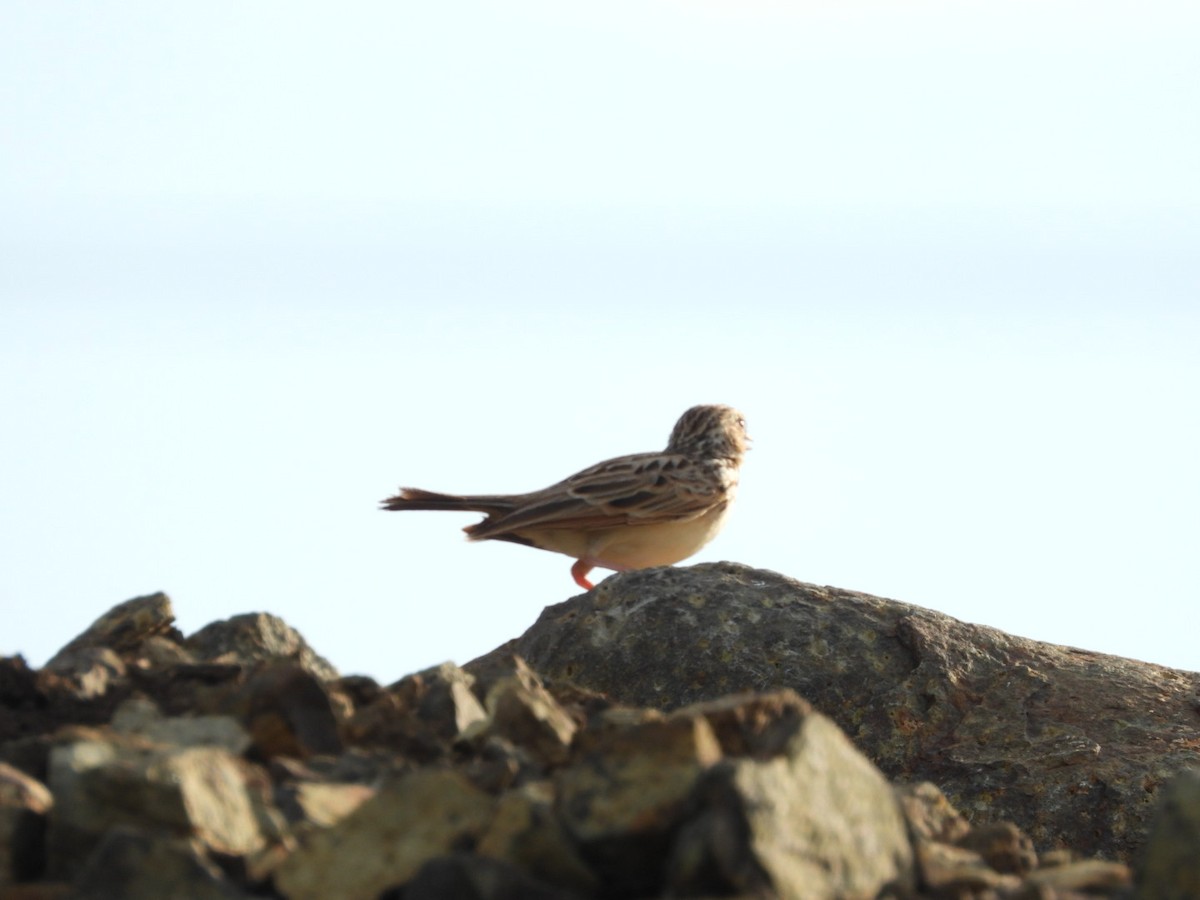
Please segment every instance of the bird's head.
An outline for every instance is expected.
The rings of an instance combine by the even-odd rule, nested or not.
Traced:
[[[684,413],[673,428],[667,447],[667,451],[679,453],[695,458],[725,459],[738,464],[749,447],[750,439],[746,432],[744,416],[734,408],[723,405],[700,405],[691,408]]]

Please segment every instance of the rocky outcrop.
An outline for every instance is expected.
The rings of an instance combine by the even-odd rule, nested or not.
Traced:
[[[745,641],[764,616],[733,598],[716,633],[696,610],[731,598],[731,585],[751,570],[704,567],[625,576],[551,611],[516,645],[543,662],[531,665],[505,647],[469,668],[441,665],[384,686],[364,677],[341,677],[283,622],[266,614],[235,617],[187,638],[175,630],[170,601],[161,593],[116,606],[38,672],[18,658],[0,659],[0,894],[7,898],[214,897],[586,900],[624,897],[932,898],[1051,900],[1132,896],[1130,868],[1120,859],[1080,859],[1086,836],[1068,826],[1043,841],[1004,806],[999,772],[980,767],[979,793],[964,780],[953,799],[928,780],[888,778],[863,751],[863,736],[884,737],[869,708],[855,719],[777,681],[738,685],[748,692],[707,691],[709,682],[742,678],[741,664],[760,672],[762,661],[740,661],[731,644],[700,660],[706,675],[678,656],[688,629],[650,617],[676,611],[703,651],[723,640]],[[887,601],[853,597],[844,615],[874,608],[876,617],[828,626],[820,648],[802,630],[769,646],[788,674],[839,651],[837,633],[856,634],[861,658],[841,660],[846,695],[854,671],[875,671],[873,685],[902,707],[903,687],[921,661],[910,653],[908,676],[886,667],[888,637],[867,627],[886,618]],[[1141,866],[1145,897],[1181,897],[1196,884],[1194,782],[1183,776],[1172,784]],[[659,644],[653,660],[623,655],[638,628]],[[627,663],[624,680],[600,690],[604,648],[614,664]],[[555,647],[578,640],[572,671],[556,662]],[[754,586],[796,584],[759,571]],[[906,741],[914,734],[902,709],[893,721]],[[958,658],[949,631],[936,659]],[[678,683],[662,678],[663,666],[691,675]],[[663,594],[663,584],[688,584],[685,593]],[[788,607],[777,592],[763,610]],[[588,630],[573,631],[576,621],[591,616]],[[981,656],[999,652],[980,640]]]
[[[622,702],[668,710],[735,692],[792,689],[834,720],[864,753],[892,779],[933,781],[972,818],[987,815],[1016,821],[1041,848],[1067,847],[1126,861],[1137,857],[1161,786],[1182,769],[1200,765],[1200,674],[1021,638],[896,601],[798,582],[771,572],[729,564],[634,571],[610,578],[590,592],[549,608],[523,636],[500,649],[499,658],[516,653],[550,681],[568,680]],[[486,679],[490,660],[486,657],[466,666]]]

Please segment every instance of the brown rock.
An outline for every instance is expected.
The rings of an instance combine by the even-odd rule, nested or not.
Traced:
[[[264,662],[292,661],[323,682],[339,677],[335,668],[313,650],[298,632],[277,616],[266,613],[247,613],[209,624],[187,638],[184,645],[201,660],[208,661],[234,662],[247,667]]]
[[[141,642],[132,656],[132,665],[144,670],[171,666],[192,665],[197,662],[196,657],[177,640],[163,635],[151,635]]]
[[[56,747],[51,752],[49,786],[54,794],[55,806],[47,836],[47,855],[51,875],[72,877],[100,840],[113,827],[126,825],[154,832],[195,837],[207,847],[222,854],[239,855],[260,850],[266,843],[244,762],[216,747],[163,749],[113,741],[87,740]]]
[[[55,666],[47,665],[47,671],[60,675],[69,682],[76,697],[85,700],[102,697],[113,688],[124,684],[127,668],[121,657],[114,650],[101,646],[81,646],[70,650],[59,651],[55,658]]]
[[[786,753],[789,745],[805,718],[813,712],[812,706],[789,689],[765,694],[736,694],[682,708],[671,715],[686,717],[701,715],[707,720],[726,756],[748,756],[765,760]]]
[[[338,722],[328,693],[322,681],[307,668],[295,662],[276,661],[261,664],[237,691],[228,705],[229,711],[240,718],[251,738],[255,759],[268,759],[279,755],[303,758],[316,754],[338,754],[343,748]]]
[[[732,758],[711,769],[696,796],[699,809],[679,835],[672,854],[669,885],[681,896],[738,892],[769,895],[787,900],[814,900],[875,897],[888,887],[902,892],[914,883],[912,854],[905,822],[889,783],[828,718],[813,712],[799,721],[782,755],[768,760]]]
[[[975,826],[959,840],[958,846],[978,853],[990,867],[999,872],[1023,875],[1037,867],[1038,859],[1032,841],[1011,822],[997,822]]]
[[[1155,815],[1146,848],[1139,865],[1139,900],[1193,900],[1200,897],[1200,771],[1190,770],[1178,774],[1160,793],[1159,806]]]
[[[71,896],[75,900],[161,900],[165,898],[187,898],[191,900],[241,900],[249,896],[228,882],[217,867],[205,860],[189,841],[126,827],[118,827],[105,834],[75,879]]]
[[[894,601],[797,582],[770,572],[729,564],[708,564],[685,568],[650,569],[615,575],[590,592],[546,609],[537,623],[510,647],[552,684],[565,680],[606,693],[620,702],[670,709],[740,691],[791,688],[828,715],[891,777],[936,782],[965,814],[1014,821],[1041,846],[1071,845],[1087,853],[1127,859],[1141,845],[1158,785],[1183,768],[1200,764],[1194,698],[1200,690],[1200,674],[1029,640]]]
[[[957,898],[974,897],[984,892],[1001,890],[1008,894],[1020,888],[1020,879],[1013,875],[1002,874],[992,869],[978,853],[950,845],[922,839],[915,841],[914,849],[922,888],[936,897]]]
[[[403,678],[378,694],[354,713],[344,726],[347,742],[359,747],[386,747],[420,762],[431,762],[447,756],[453,743],[470,728],[485,718],[484,709],[470,689],[474,678],[453,664],[446,663]]]
[[[454,854],[436,858],[426,863],[412,880],[402,888],[386,891],[380,900],[578,900],[578,895],[541,883],[524,872],[501,861],[465,854]]]
[[[493,818],[475,851],[482,856],[504,861],[548,884],[573,891],[586,896],[593,896],[600,886],[598,877],[586,864],[567,835],[555,812],[553,786],[548,782],[534,782],[507,793],[498,800]]]
[[[251,744],[250,736],[237,720],[229,716],[193,716],[163,717],[153,702],[145,698],[132,698],[118,706],[110,725],[119,734],[138,735],[155,743],[182,747],[205,746],[220,746],[235,756],[243,755]]]
[[[951,804],[939,788],[928,782],[896,786],[896,793],[905,817],[914,836],[924,840],[953,844],[965,837],[971,829],[969,823]]]
[[[6,764],[0,762],[0,887],[39,876],[44,868],[44,835],[47,815],[53,804],[53,798],[45,786],[25,773]]]
[[[487,695],[487,721],[480,723],[479,735],[503,737],[521,747],[548,766],[556,766],[566,761],[576,729],[576,724],[545,687],[539,678],[523,661],[518,659],[515,675],[498,680]]]
[[[1110,892],[1130,885],[1132,881],[1132,871],[1124,864],[1101,860],[1084,860],[1029,873],[1025,881],[1033,887],[1048,888],[1062,892],[1075,892],[1091,894],[1102,892]],[[1194,893],[1180,896],[1195,897]]]
[[[494,801],[453,772],[445,770],[423,770],[395,779],[335,826],[312,834],[275,872],[275,888],[289,900],[373,900],[383,891],[411,880],[425,863],[475,840],[485,829],[491,816]]]
[[[144,640],[157,635],[173,634],[174,615],[171,603],[166,594],[162,592],[131,599],[115,606],[95,621],[92,625],[66,645],[47,662],[46,668],[52,671],[72,672],[77,668],[76,655],[86,648],[107,648],[119,654],[135,651]]]
[[[300,782],[283,789],[284,798],[279,803],[293,820],[324,828],[334,825],[344,819],[377,793],[377,789],[366,785],[314,781],[310,782]]]
[[[559,818],[588,861],[598,870],[611,893],[633,896],[652,893],[662,881],[662,862],[672,834],[681,821],[700,776],[721,759],[720,749],[710,726],[702,716],[667,718],[659,717],[627,726],[611,725],[582,732],[577,739],[574,762],[556,773]]]

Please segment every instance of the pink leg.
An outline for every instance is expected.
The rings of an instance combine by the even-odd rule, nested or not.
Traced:
[[[584,559],[580,559],[575,562],[571,569],[571,573],[575,582],[586,590],[591,590],[594,586],[585,576],[594,567]]]

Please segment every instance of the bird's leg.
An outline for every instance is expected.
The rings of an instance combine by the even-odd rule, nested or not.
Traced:
[[[579,559],[573,565],[571,569],[571,573],[575,582],[586,590],[591,590],[595,586],[584,577],[594,566],[584,559]]]

